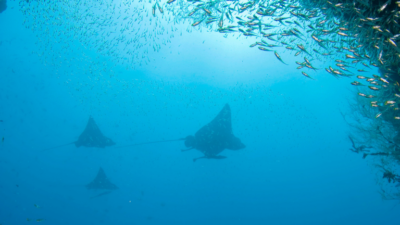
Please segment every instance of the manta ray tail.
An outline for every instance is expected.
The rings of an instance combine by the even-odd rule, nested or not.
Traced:
[[[194,158],[193,161],[194,162],[195,162],[199,159],[206,158],[205,156],[201,156],[203,157]]]
[[[97,195],[91,197],[90,199],[98,198],[98,197],[106,195],[111,193],[113,191],[107,191],[103,192]]]
[[[169,142],[182,141],[186,139],[187,138],[178,138],[180,139],[166,140],[158,141],[146,142],[138,143],[124,146],[116,147],[117,148],[121,148],[135,146],[150,144],[161,143],[165,142]]]
[[[185,149],[181,149],[182,152],[188,151],[194,149],[193,147],[191,148]]]
[[[57,146],[42,150],[43,151],[41,152],[46,151],[58,148],[65,146],[67,146],[75,143],[75,141],[70,143],[69,143]]]

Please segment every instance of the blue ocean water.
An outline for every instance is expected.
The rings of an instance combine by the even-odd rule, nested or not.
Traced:
[[[37,218],[44,224],[298,224],[399,224],[399,201],[382,200],[378,179],[382,174],[359,155],[350,151],[349,127],[341,114],[352,114],[348,104],[354,97],[354,90],[347,79],[336,79],[320,70],[309,74],[317,80],[307,79],[296,70],[293,56],[285,53],[280,54],[289,66],[278,61],[273,54],[249,48],[250,40],[225,37],[219,33],[195,31],[176,36],[158,52],[150,53],[150,62],[128,69],[122,64],[114,63],[109,56],[98,56],[94,50],[75,41],[70,44],[71,51],[67,54],[42,49],[44,45],[54,45],[57,49],[57,43],[45,43],[31,30],[23,26],[24,17],[17,2],[10,1],[6,11],[0,14],[0,101],[0,136],[4,138],[0,145],[0,225],[36,223]],[[221,153],[226,159],[203,159],[193,162],[193,158],[203,156],[199,151],[180,152],[185,147],[183,142],[171,142],[120,148],[116,147],[137,143],[181,138],[191,135],[214,118],[227,102],[231,107],[233,132],[247,147],[237,151],[226,150]],[[67,146],[47,151],[42,150],[75,141],[84,129],[89,116],[93,117],[103,134],[118,144],[103,149]],[[101,166],[110,180],[119,189],[98,197],[103,191],[87,190],[85,186],[94,179]]]

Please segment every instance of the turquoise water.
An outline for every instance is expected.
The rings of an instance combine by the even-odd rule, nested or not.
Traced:
[[[22,14],[17,2],[12,1],[0,16],[0,89],[1,111],[0,135],[4,138],[0,146],[0,221],[1,225],[35,223],[37,219],[43,224],[398,224],[399,201],[383,200],[379,194],[382,172],[373,168],[374,161],[363,160],[361,156],[350,151],[349,127],[341,114],[352,114],[348,104],[354,97],[355,90],[348,79],[337,79],[322,70],[308,73],[317,80],[306,79],[296,68],[295,58],[287,53],[279,53],[288,65],[281,64],[272,54],[250,48],[251,40],[202,31],[184,31],[188,24],[181,24],[175,36],[157,52],[149,51],[147,61],[133,65],[121,62],[113,54],[99,55],[93,47],[81,43],[79,38],[60,38],[63,44],[24,27],[23,21],[32,18]],[[199,151],[180,152],[185,148],[183,141],[121,148],[117,147],[138,143],[181,138],[191,135],[214,118],[227,102],[231,107],[233,132],[247,147],[237,151],[225,150],[221,153],[226,159],[204,159],[193,162],[193,158],[203,156]],[[45,149],[75,141],[84,129],[89,116],[93,117],[103,134],[116,142],[115,146],[103,148],[80,148],[70,145],[47,151]],[[98,197],[104,191],[88,190],[85,186],[94,179],[101,166],[109,179],[118,189]],[[327,61],[316,65],[320,68],[331,63]],[[68,40],[68,49],[61,50]]]

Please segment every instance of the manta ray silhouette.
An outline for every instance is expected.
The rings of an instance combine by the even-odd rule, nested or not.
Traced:
[[[100,130],[92,117],[90,116],[86,127],[82,134],[79,136],[78,140],[74,142],[75,146],[78,147],[83,146],[88,147],[92,147],[103,148],[109,146],[115,145],[115,144],[111,139],[104,136]]]
[[[246,147],[241,141],[240,139],[234,136],[232,131],[231,116],[231,112],[230,108],[228,104],[226,104],[217,116],[209,123],[196,132],[194,136],[190,135],[185,138],[182,138],[170,140],[165,140],[139,143],[123,146],[116,148],[123,148],[127,147],[158,143],[167,142],[181,141],[185,141],[185,146],[189,149],[185,149],[181,151],[187,151],[192,149],[196,149],[203,153],[204,156],[193,159],[194,162],[199,159],[204,158],[222,159],[227,157],[219,155],[224,149],[234,150],[238,150],[242,149]]]
[[[185,145],[188,149],[184,150],[196,149],[203,153],[204,156],[193,159],[194,163],[197,159],[206,158],[222,159],[227,157],[219,155],[224,149],[234,150],[238,150],[242,149],[246,147],[241,141],[241,140],[233,135],[231,120],[231,112],[230,108],[228,104],[226,104],[216,117],[209,123],[197,131],[194,136],[190,135],[185,138]]]
[[[100,167],[100,168],[94,180],[88,184],[86,186],[87,189],[106,190],[115,190],[119,188],[114,184],[109,181],[105,174],[104,170]]]
[[[43,150],[45,151],[73,144],[77,147],[82,147],[80,146],[89,147],[106,148],[104,147],[115,145],[115,141],[114,143],[110,138],[104,136],[97,125],[92,117],[90,116],[87,124],[86,127],[79,137],[78,140],[73,142],[54,147],[47,149]]]

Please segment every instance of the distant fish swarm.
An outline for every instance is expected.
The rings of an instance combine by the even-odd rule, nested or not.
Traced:
[[[167,45],[174,36],[174,33],[183,29],[178,24],[188,22],[187,32],[193,29],[202,29],[254,39],[254,43],[250,45],[268,53],[273,53],[278,60],[284,64],[288,63],[279,53],[283,51],[291,52],[296,56],[301,56],[303,60],[296,61],[297,68],[314,71],[319,70],[313,64],[318,61],[331,61],[331,65],[325,68],[326,72],[335,77],[358,78],[350,83],[359,89],[359,96],[371,99],[371,106],[377,109],[377,118],[391,118],[388,120],[398,120],[399,79],[400,51],[397,44],[400,39],[398,20],[400,16],[400,1],[376,1],[362,0],[350,1],[302,0],[296,1],[292,0],[258,1],[195,0],[141,1],[135,2],[126,0],[119,3],[103,0],[90,0],[86,1],[63,1],[59,2],[21,1],[22,10],[27,17],[25,21],[26,26],[36,31],[41,39],[63,43],[64,50],[70,49],[71,41],[61,41],[66,38],[77,40],[100,53],[115,59],[115,63],[132,65],[150,62],[149,52],[151,48],[156,52],[160,50],[162,45]],[[380,75],[368,74],[371,67],[379,68]],[[307,78],[316,79],[305,71],[300,71]],[[100,70],[98,64],[90,68]],[[355,68],[359,65],[366,69]],[[52,48],[50,43],[46,48]]]

